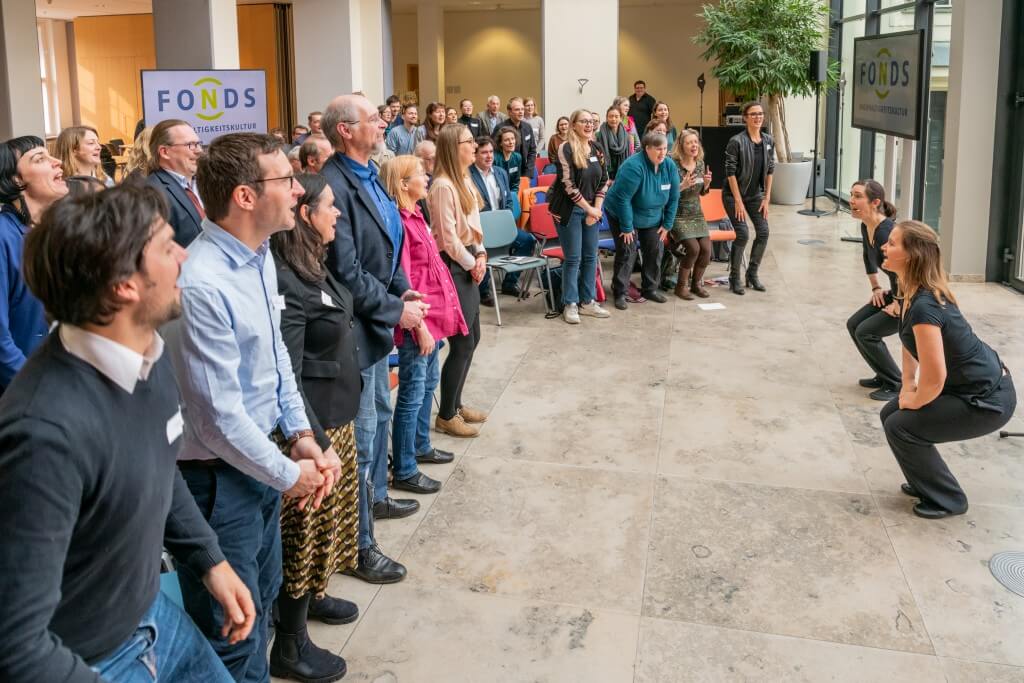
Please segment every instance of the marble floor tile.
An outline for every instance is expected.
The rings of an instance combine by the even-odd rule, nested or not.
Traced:
[[[342,652],[348,663],[350,673],[344,680],[380,683],[417,683],[431,681],[463,681],[561,683],[568,681],[632,682],[638,617],[599,609],[516,599],[456,590],[429,590],[418,587],[411,581],[383,591]]]
[[[892,681],[932,683],[943,679],[942,666],[936,657],[932,656],[729,629],[645,617],[641,621],[635,683],[660,683],[668,681],[688,681],[696,683],[783,681],[814,683],[825,681],[860,683],[864,681]]]
[[[715,482],[692,482],[672,477],[659,477],[643,610],[646,616],[929,654],[933,652],[922,620],[870,497],[865,495]]]
[[[400,559],[420,585],[536,599],[639,613],[654,480],[646,475],[484,458],[467,457],[462,461],[442,494],[437,500]]]
[[[1024,611],[1021,598],[1005,588],[991,576],[987,561],[997,552],[1024,549],[1024,514],[1017,508],[973,504],[966,515],[936,521],[919,519],[910,512],[914,499],[902,497],[877,497],[888,535],[897,554],[938,654],[945,657],[1024,666]]]
[[[947,683],[977,683],[983,681],[987,683],[1019,683],[1024,680],[1024,668],[1002,665],[945,658],[940,658],[945,674]]]

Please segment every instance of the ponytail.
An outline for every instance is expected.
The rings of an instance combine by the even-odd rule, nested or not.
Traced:
[[[856,181],[853,185],[861,185],[864,189],[865,195],[872,204],[875,200],[879,200],[878,210],[888,218],[893,218],[897,212],[896,206],[886,199],[884,187],[877,181],[873,179],[865,179]]]

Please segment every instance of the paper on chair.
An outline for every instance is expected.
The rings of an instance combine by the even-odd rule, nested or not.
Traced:
[[[715,310],[722,310],[727,309],[725,305],[721,303],[702,303],[697,306],[702,310],[706,311]]]

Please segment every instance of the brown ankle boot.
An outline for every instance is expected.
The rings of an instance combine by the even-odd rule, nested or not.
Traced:
[[[680,266],[678,277],[678,283],[674,291],[675,295],[680,298],[686,300],[691,300],[694,298],[691,292],[691,270]]]
[[[697,296],[703,298],[708,298],[710,295],[706,288],[704,288],[703,283],[705,268],[698,268],[693,271],[692,288],[692,292]]]

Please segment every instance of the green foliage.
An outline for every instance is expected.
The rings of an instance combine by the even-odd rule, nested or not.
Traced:
[[[707,49],[701,55],[703,59],[718,63],[710,70],[722,87],[730,90],[748,100],[771,95],[792,96],[814,96],[814,85],[808,78],[809,52],[827,48],[826,18],[829,10],[823,0],[720,0],[718,5],[704,5],[699,15],[706,25],[693,40]],[[836,63],[829,67],[829,87],[834,86],[838,69]]]

